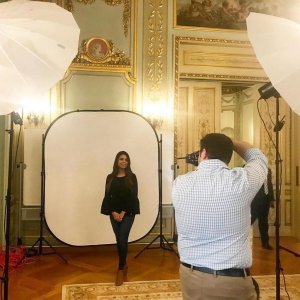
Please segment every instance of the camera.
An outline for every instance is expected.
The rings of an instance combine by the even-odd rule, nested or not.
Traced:
[[[198,159],[199,155],[199,151],[199,150],[192,153],[188,154],[184,157],[177,158],[180,159],[185,159],[186,163],[193,164],[191,165],[198,166]]]

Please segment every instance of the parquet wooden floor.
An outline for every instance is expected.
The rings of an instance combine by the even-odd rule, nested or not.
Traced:
[[[25,265],[10,273],[9,278],[9,300],[31,300],[38,299],[57,300],[61,299],[61,293],[62,285],[76,283],[113,282],[115,275],[117,258],[115,246],[96,246],[94,247],[64,247],[55,249],[67,260],[66,264],[57,254],[49,255],[45,255],[49,249],[43,249],[43,255],[36,257],[32,257],[32,262]],[[179,260],[175,252],[165,250],[161,248],[155,249],[147,249],[136,258],[133,257],[140,252],[144,245],[130,244],[129,249],[128,261],[129,271],[128,276],[130,281],[157,280],[178,279],[178,274]],[[254,246],[252,275],[262,275],[275,274],[275,250],[271,251],[262,249],[258,238],[254,238]],[[284,250],[280,250],[281,265],[285,274],[293,274],[300,273],[300,258]],[[297,239],[281,237],[281,244],[288,248],[288,247],[300,242]],[[274,245],[274,239],[270,242]]]

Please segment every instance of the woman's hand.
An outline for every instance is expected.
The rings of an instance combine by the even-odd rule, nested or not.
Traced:
[[[125,212],[122,211],[120,214],[116,212],[112,212],[112,215],[115,221],[120,222],[121,222],[124,216]]]
[[[123,211],[119,214],[120,220],[121,222],[125,214],[125,211]]]

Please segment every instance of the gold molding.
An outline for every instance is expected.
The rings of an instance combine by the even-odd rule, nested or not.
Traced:
[[[163,26],[163,15],[161,10],[162,8],[162,3],[156,3],[157,1],[149,1],[149,5],[151,9],[150,15],[148,19],[148,29],[149,33],[148,44],[147,43],[149,61],[147,65],[147,77],[151,85],[149,93],[154,93],[159,90],[162,83],[163,77],[163,54],[165,51],[164,47]],[[162,0],[158,1],[162,2]]]
[[[91,3],[95,2],[95,0],[77,0],[77,2],[82,3],[86,5],[89,4],[93,4]]]
[[[144,5],[145,9],[143,18],[147,21],[147,25],[145,26],[143,31],[144,35],[144,41],[143,51],[144,55],[143,62],[143,95],[144,93],[143,102],[143,106],[145,106],[145,102],[149,102],[155,105],[159,102],[167,103],[167,58],[166,54],[167,48],[167,24],[166,19],[168,8],[168,1],[158,0],[144,0]],[[162,128],[164,120],[163,120],[162,116],[159,116],[160,120],[150,121],[155,128],[158,129]]]
[[[183,41],[186,42],[190,42],[193,44],[196,42],[203,42],[203,43],[211,45],[222,44],[222,46],[228,45],[228,47],[236,46],[239,47],[244,46],[248,48],[251,45],[249,41],[237,40],[217,39],[207,38],[203,38],[188,36],[176,36],[175,39],[176,43]]]
[[[221,75],[215,74],[207,74],[183,73],[179,73],[179,78],[182,79],[209,79],[216,80],[245,81],[265,82],[268,81],[268,77],[247,76],[225,75],[219,74]]]
[[[114,6],[122,4],[123,0],[105,0],[106,4],[108,4]]]
[[[81,70],[101,72],[114,72],[123,73],[125,77],[131,84],[135,84],[136,80],[132,74],[132,67],[130,63],[130,58],[126,57],[125,52],[120,50],[116,48],[111,40],[107,40],[103,38],[99,37],[93,37],[83,41],[81,46],[77,55],[74,59],[69,69],[72,70]],[[100,48],[96,47],[100,46]]]
[[[206,79],[230,81],[234,80],[237,81],[246,81],[265,82],[269,80],[257,61],[257,67],[253,67],[254,73],[257,75],[246,75],[226,74],[221,72],[217,74],[204,72],[199,68],[200,71],[196,73],[190,72],[181,72],[179,64],[180,54],[180,45],[186,45],[193,46],[191,45],[200,46],[208,46],[217,48],[220,47],[224,48],[241,49],[245,51],[253,52],[252,55],[242,53],[235,56],[242,57],[245,62],[248,57],[252,64],[256,59],[255,54],[249,41],[237,40],[216,39],[208,38],[203,38],[187,36],[175,36],[175,63],[174,61],[175,69],[175,95],[176,93],[176,80],[181,79]],[[243,67],[236,65],[229,66],[229,64],[222,66],[227,69],[246,69],[245,66]],[[212,66],[203,64],[201,67],[210,67],[222,69],[220,65],[214,65]],[[214,58],[217,54],[221,55],[222,53],[220,50],[220,53],[213,52],[215,53],[208,52],[206,56],[212,55]],[[230,57],[227,52],[223,58]],[[247,68],[248,71],[251,68]]]
[[[76,63],[80,63],[84,64],[86,63],[111,65],[115,65],[130,66],[130,58],[125,56],[125,52],[115,47],[113,42],[100,37],[92,37],[83,41],[78,53],[73,62]],[[99,50],[96,49],[96,46],[100,46]]]
[[[71,72],[74,71],[85,71],[98,72],[115,73],[119,73],[123,74],[125,78],[129,83],[133,85],[136,84],[136,80],[133,76],[131,72],[131,67],[121,66],[108,65],[94,64],[85,63],[85,64],[72,63],[64,77],[68,77]]]

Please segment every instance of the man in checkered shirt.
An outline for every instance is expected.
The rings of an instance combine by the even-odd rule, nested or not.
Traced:
[[[175,210],[175,217],[178,235],[178,248],[181,263],[179,268],[183,299],[201,300],[222,299],[253,300],[258,298],[249,270],[252,264],[252,252],[249,240],[250,223],[251,219],[250,208],[251,202],[266,179],[268,170],[267,159],[260,150],[245,142],[233,140],[223,134],[211,133],[200,140],[199,164],[196,170],[176,178],[173,185],[173,203]],[[246,161],[244,168],[238,167],[231,169],[227,166],[234,151]]]

